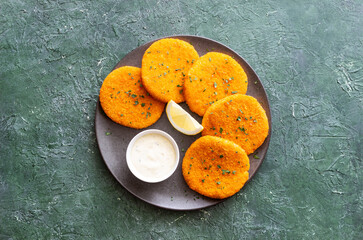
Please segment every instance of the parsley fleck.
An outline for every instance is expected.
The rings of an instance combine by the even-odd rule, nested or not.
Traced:
[[[238,129],[244,132],[245,132],[246,129],[243,127],[238,127]]]
[[[223,128],[220,128],[219,132],[222,133],[223,132]]]
[[[259,159],[259,158],[256,154],[252,157],[255,159]]]

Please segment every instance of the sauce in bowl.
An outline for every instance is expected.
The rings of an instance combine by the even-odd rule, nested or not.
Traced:
[[[178,166],[179,158],[179,151],[177,145],[171,136],[164,132],[159,130],[146,130],[135,136],[131,141],[127,149],[126,157],[128,166],[131,172],[138,178],[143,181],[153,183],[162,181],[170,177]]]

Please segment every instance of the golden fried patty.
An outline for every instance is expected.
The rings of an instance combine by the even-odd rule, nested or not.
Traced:
[[[242,188],[249,177],[248,171],[250,166],[248,156],[242,148],[233,142],[221,138],[210,136],[205,136],[196,140],[188,149],[184,157],[182,165],[182,171],[185,181],[191,189],[205,196],[212,198],[221,199],[229,197],[236,193]]]
[[[210,52],[200,58],[190,69],[188,73],[188,78],[185,82],[184,87],[184,94],[186,102],[191,110],[201,116],[203,116],[209,106],[215,102],[227,96],[234,94],[245,94],[247,90],[248,80],[243,68],[238,63],[238,62],[231,57],[225,54],[214,52]]]
[[[177,39],[162,39],[155,42],[146,50],[142,59],[142,81],[144,86],[151,95],[158,100],[164,102],[168,102],[169,100],[173,100],[178,103],[185,101],[183,93],[183,89],[184,81],[189,70],[195,61],[200,57],[192,45],[184,41]]]
[[[107,116],[113,121],[125,126],[138,129],[148,127],[157,121],[160,117],[164,109],[165,104],[152,98],[142,85],[141,80],[141,69],[136,67],[124,66],[113,71],[105,78],[100,91],[100,102],[103,109]]]
[[[204,128],[202,135],[209,135],[221,137],[233,141],[239,145],[249,154],[253,153],[259,146],[261,146],[268,134],[269,128],[268,119],[264,110],[257,100],[250,96],[240,94],[236,94],[225,98],[217,102],[210,106],[203,117],[202,124]]]

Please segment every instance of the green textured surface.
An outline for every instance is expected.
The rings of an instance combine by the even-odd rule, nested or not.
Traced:
[[[103,0],[90,2],[73,0],[39,1],[3,1],[0,5],[0,157],[0,239],[264,239],[363,239],[363,172],[362,168],[363,96],[363,1],[230,1],[223,3],[216,1],[124,1],[118,2]],[[174,34],[188,34],[208,37],[226,44],[246,59],[258,74],[268,93],[272,112],[272,136],[268,155],[256,176],[241,192],[221,204],[207,209],[189,212],[178,212],[159,209],[141,201],[129,194],[109,173],[99,153],[94,132],[94,115],[99,89],[104,78],[121,58],[134,48],[153,39]]]

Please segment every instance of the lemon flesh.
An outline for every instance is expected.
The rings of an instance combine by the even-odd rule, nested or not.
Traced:
[[[188,113],[180,106],[172,100],[170,100],[167,105],[166,112],[169,120],[175,129],[187,135],[194,135],[199,133],[203,130],[203,126],[200,124]]]

